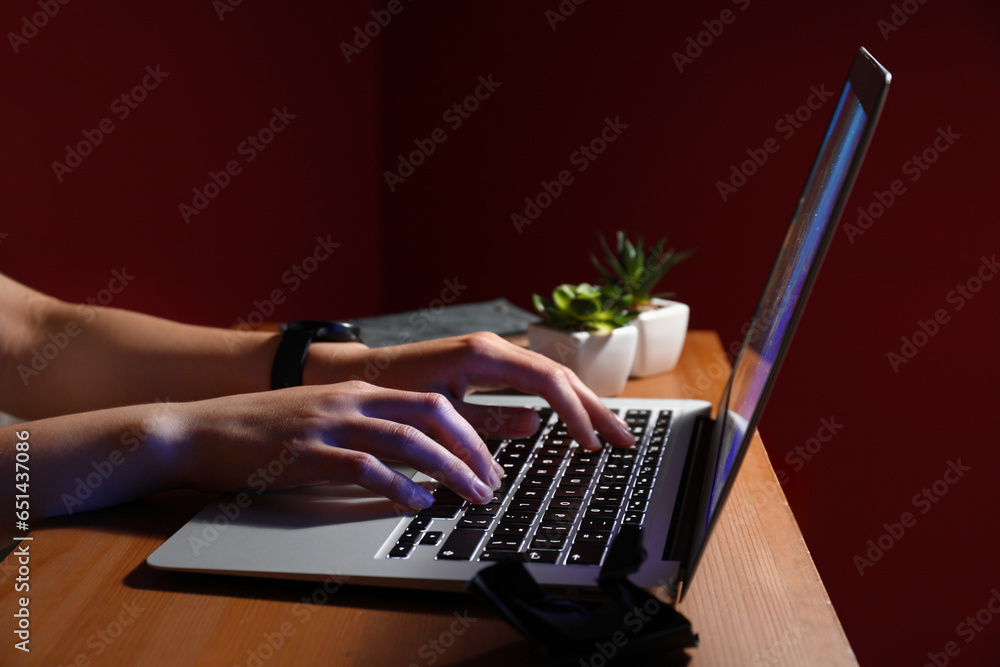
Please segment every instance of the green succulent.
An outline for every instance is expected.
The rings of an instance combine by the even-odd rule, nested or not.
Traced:
[[[595,286],[585,283],[577,285],[567,284],[558,285],[553,292],[551,301],[536,294],[532,295],[534,306],[551,327],[562,330],[585,331],[597,334],[608,334],[615,329],[627,325],[636,315],[630,311],[631,299],[619,286]]]
[[[649,303],[652,298],[672,296],[670,292],[651,294],[652,290],[668,271],[694,253],[693,249],[677,253],[672,249],[664,250],[667,239],[663,237],[644,253],[643,238],[638,234],[634,244],[622,230],[616,233],[616,251],[611,250],[603,236],[599,237],[608,267],[603,266],[596,256],[591,256],[592,262],[604,278],[607,286],[618,286],[630,299],[630,308],[639,309]]]

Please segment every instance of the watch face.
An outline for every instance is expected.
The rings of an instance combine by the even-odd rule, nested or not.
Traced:
[[[349,323],[333,321],[309,320],[300,320],[286,323],[280,326],[282,331],[292,330],[297,331],[307,331],[312,332],[314,341],[325,342],[360,342],[360,328]]]

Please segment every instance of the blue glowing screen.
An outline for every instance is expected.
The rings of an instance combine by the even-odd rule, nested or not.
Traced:
[[[830,225],[836,223],[834,216],[838,200],[849,179],[850,168],[862,144],[863,134],[868,116],[849,83],[842,93],[784,241],[756,314],[734,367],[727,407],[725,396],[718,417],[722,423],[720,445],[705,528],[711,520],[742,446],[749,445],[748,425],[752,423],[779,351],[790,334],[789,328],[803,289]]]

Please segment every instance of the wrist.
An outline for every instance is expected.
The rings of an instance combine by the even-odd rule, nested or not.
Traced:
[[[364,366],[364,360],[370,349],[362,342],[345,342],[341,343],[323,342],[314,342],[309,348],[303,370],[303,385],[331,384],[361,378]]]

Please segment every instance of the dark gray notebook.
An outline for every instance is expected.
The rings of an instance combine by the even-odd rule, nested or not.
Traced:
[[[529,324],[539,321],[541,318],[516,306],[507,300],[501,298],[486,302],[423,308],[419,310],[367,318],[354,319],[349,321],[361,328],[361,339],[370,347],[380,347],[460,335],[482,331],[488,331],[503,336],[515,335],[525,333]]]

